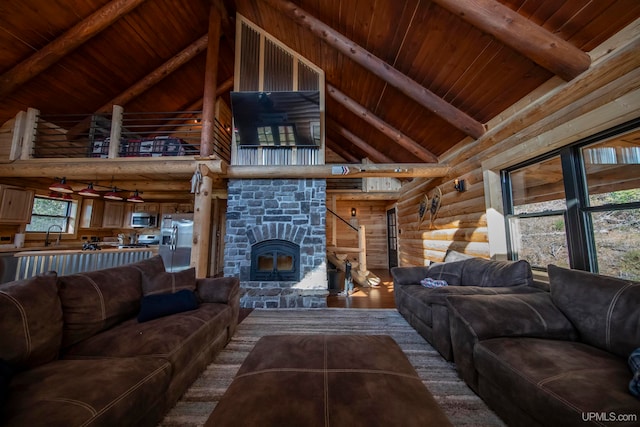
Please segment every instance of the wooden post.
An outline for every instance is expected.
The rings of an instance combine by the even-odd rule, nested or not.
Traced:
[[[203,102],[203,110],[200,153],[202,157],[209,157],[213,152],[213,143],[215,123],[218,57],[221,26],[221,16],[218,8],[214,3],[210,11],[207,55],[206,62]],[[194,231],[192,247],[191,265],[196,266],[196,277],[201,278],[207,277],[208,271],[211,234],[211,206],[212,202],[211,195],[213,184],[213,179],[208,173],[202,173],[202,181],[199,192],[196,192],[194,203]],[[209,171],[200,163],[197,167],[202,170]]]
[[[217,81],[218,56],[221,25],[221,18],[219,9],[213,4],[210,11],[209,24],[208,43],[205,76],[203,102],[202,123],[200,156],[207,157],[213,153],[214,134],[215,126],[215,112]]]
[[[195,195],[194,202],[194,225],[192,246],[191,263],[196,269],[196,278],[204,278],[208,276],[210,240],[211,220],[211,195],[213,184],[213,178],[203,173],[202,182],[198,191]]]
[[[359,264],[358,269],[363,274],[367,271],[366,256],[367,251],[366,249],[366,245],[365,226],[360,224],[358,232],[358,242],[359,240],[358,247],[359,247],[358,260]]]
[[[16,116],[12,132],[12,140],[10,153],[9,160],[13,161],[19,159],[22,151],[22,140],[25,129],[26,113],[23,111],[19,111]]]
[[[39,110],[31,108],[28,108],[27,113],[26,120],[24,126],[24,131],[22,139],[22,146],[21,159],[26,160],[30,159],[35,141],[36,132],[37,126],[37,118],[39,114]]]
[[[113,105],[112,112],[111,126],[110,133],[110,140],[109,147],[108,158],[113,159],[118,157],[121,136],[123,113],[123,107],[118,105]]]

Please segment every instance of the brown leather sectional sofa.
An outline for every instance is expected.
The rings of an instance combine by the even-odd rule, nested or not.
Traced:
[[[459,375],[510,426],[638,426],[640,422],[640,400],[631,394],[629,387],[633,374],[628,362],[631,352],[640,346],[640,283],[549,265],[550,293],[499,295],[494,296],[478,295],[448,297],[454,358]]]
[[[166,273],[160,256],[121,267],[59,277],[54,273],[0,285],[0,360],[4,368],[0,372],[12,372],[5,401],[1,403],[0,426],[155,426],[163,416],[231,338],[237,325],[239,308],[239,284],[236,278],[196,279],[192,269],[176,273]],[[138,321],[142,301],[149,301],[149,295],[170,293],[188,288],[196,306],[187,311],[165,315],[142,322]]]
[[[443,263],[437,263],[423,267],[395,267],[391,271],[393,277],[395,302],[398,310],[408,322],[414,328],[447,360],[453,360],[448,312],[446,298],[450,295],[495,295],[515,293],[534,293],[547,291],[545,284],[534,281],[529,263],[523,260],[515,262],[509,261],[496,261],[471,257],[452,251],[447,254]],[[421,285],[421,280],[427,278],[446,281],[448,285],[444,287],[430,288]]]

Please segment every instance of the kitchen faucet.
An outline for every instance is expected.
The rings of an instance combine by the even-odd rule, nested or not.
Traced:
[[[58,246],[60,242],[61,236],[63,229],[60,225],[56,224],[52,224],[47,230],[45,239],[44,246],[47,247],[50,245],[49,238],[50,232],[53,227],[57,227],[59,228],[59,232],[58,236],[56,240],[56,244],[54,245]]]

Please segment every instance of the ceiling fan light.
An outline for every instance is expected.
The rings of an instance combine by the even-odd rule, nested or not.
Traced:
[[[78,194],[82,196],[91,197],[100,197],[100,193],[94,189],[93,184],[89,183],[87,187],[79,191]]]
[[[133,195],[128,198],[127,201],[129,202],[138,203],[142,203],[145,201],[139,195],[139,194],[138,190],[135,190]]]
[[[63,177],[60,181],[61,182],[56,182],[52,184],[49,186],[49,190],[54,191],[60,193],[66,193],[68,194],[73,193],[73,188],[72,190],[71,186],[66,183],[66,178]]]

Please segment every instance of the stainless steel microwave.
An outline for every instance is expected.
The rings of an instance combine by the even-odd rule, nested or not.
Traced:
[[[134,228],[156,228],[157,224],[158,214],[152,214],[144,212],[133,212],[131,218],[131,226]]]

